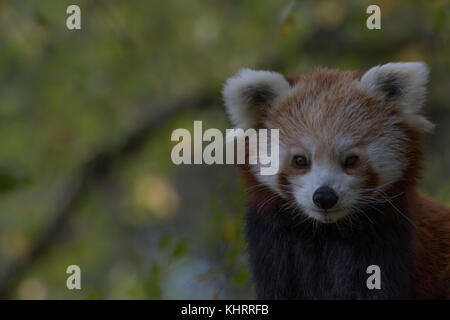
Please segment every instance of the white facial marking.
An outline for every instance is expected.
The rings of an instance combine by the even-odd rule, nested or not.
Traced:
[[[273,157],[272,159],[274,163],[271,165],[277,168],[276,172],[274,174],[264,175],[261,174],[261,169],[263,165],[259,162],[256,164],[251,166],[251,169],[257,178],[259,182],[269,187],[273,191],[279,195],[283,195],[280,188],[281,187],[278,182],[278,172],[280,168],[280,159],[284,159],[286,155],[286,150],[282,143],[279,143],[278,150],[279,154],[278,158]]]
[[[390,184],[398,180],[402,176],[404,169],[404,162],[399,159],[399,150],[401,146],[392,144],[393,137],[382,136],[367,146],[367,153],[371,161],[371,164],[374,170],[378,173],[379,179],[380,191],[383,191]]]
[[[338,164],[335,164],[328,161],[317,164],[312,163],[309,172],[291,179],[291,182],[294,186],[294,197],[305,212],[309,216],[323,222],[331,222],[343,217],[349,213],[351,207],[356,200],[354,191],[352,189],[360,185],[360,180],[354,177],[347,175]],[[319,187],[327,186],[335,191],[338,197],[338,202],[331,209],[327,210],[326,217],[324,211],[315,205],[313,201],[313,194]]]
[[[321,156],[315,155],[316,146],[312,138],[302,138],[302,146],[308,145],[311,151],[309,156],[310,166],[308,172],[291,177],[289,181],[292,185],[292,189],[294,197],[299,206],[306,215],[323,223],[330,223],[335,222],[353,212],[358,200],[359,191],[364,183],[363,178],[350,175],[345,172],[339,160],[341,154],[345,154],[347,148],[353,144],[353,140],[349,137],[345,137],[337,138],[333,152],[336,154],[332,156],[332,152],[324,152]],[[331,188],[338,195],[338,201],[333,207],[325,211],[317,206],[313,201],[313,195],[317,189],[325,186]]]

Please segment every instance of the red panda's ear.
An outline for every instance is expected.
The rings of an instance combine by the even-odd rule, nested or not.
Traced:
[[[386,101],[394,104],[402,115],[406,123],[417,130],[427,132],[433,128],[433,124],[420,114],[424,104],[427,86],[429,70],[426,64],[422,62],[407,62],[403,63],[390,63],[374,67],[367,71],[361,78],[360,83],[363,89],[377,97]]]
[[[232,77],[227,80],[222,91],[223,96],[226,108],[229,115],[230,119],[235,127],[246,129],[251,128],[256,126],[265,108],[269,108],[273,105],[280,99],[288,95],[290,85],[284,76],[278,73],[269,71],[259,71],[248,69],[241,69]]]

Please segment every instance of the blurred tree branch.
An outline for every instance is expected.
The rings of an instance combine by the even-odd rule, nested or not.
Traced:
[[[122,139],[120,143],[106,147],[97,152],[74,172],[69,180],[62,188],[58,201],[52,214],[53,218],[50,223],[37,237],[31,249],[23,256],[11,262],[0,277],[0,299],[6,299],[10,298],[16,285],[24,274],[43,256],[52,248],[61,237],[70,217],[90,192],[93,186],[104,180],[115,166],[120,166],[126,160],[141,150],[153,132],[162,127],[182,112],[194,109],[199,110],[214,105],[221,104],[219,88],[209,89],[176,101],[153,108],[144,107],[141,116],[142,122],[130,133]],[[285,63],[278,54],[263,54],[257,59],[254,67],[257,69],[262,68],[270,70],[283,70]],[[155,115],[150,115],[148,110],[164,110]]]
[[[186,99],[181,99],[171,104],[156,108],[163,111],[156,115],[151,117],[145,111],[141,117],[143,121],[119,143],[107,147],[96,153],[76,170],[62,189],[53,213],[53,219],[48,227],[44,229],[34,242],[34,246],[23,256],[11,262],[0,279],[0,299],[8,299],[12,294],[14,288],[22,276],[37,260],[48,252],[60,237],[69,218],[79,205],[90,192],[94,184],[98,183],[108,175],[113,167],[118,165],[122,161],[127,159],[140,150],[153,132],[166,124],[181,112],[191,109],[201,109],[219,103],[216,92],[204,92]]]

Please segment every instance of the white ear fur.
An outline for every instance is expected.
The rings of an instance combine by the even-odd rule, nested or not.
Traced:
[[[236,127],[245,129],[253,127],[257,124],[258,108],[267,107],[272,104],[276,103],[276,100],[287,95],[290,89],[290,85],[283,75],[275,72],[267,71],[258,71],[245,68],[240,70],[232,77],[227,80],[222,91],[225,105],[231,121]]]
[[[367,71],[361,78],[360,83],[363,89],[385,100],[394,101],[399,110],[402,114],[406,123],[421,131],[431,131],[435,126],[419,113],[424,105],[429,71],[427,65],[422,62],[406,62],[404,63],[390,63],[374,67]]]

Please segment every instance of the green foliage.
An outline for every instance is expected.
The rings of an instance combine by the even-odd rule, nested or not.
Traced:
[[[31,182],[27,177],[22,174],[15,172],[9,168],[0,167],[0,195],[4,193],[10,192],[17,188],[22,186]]]

